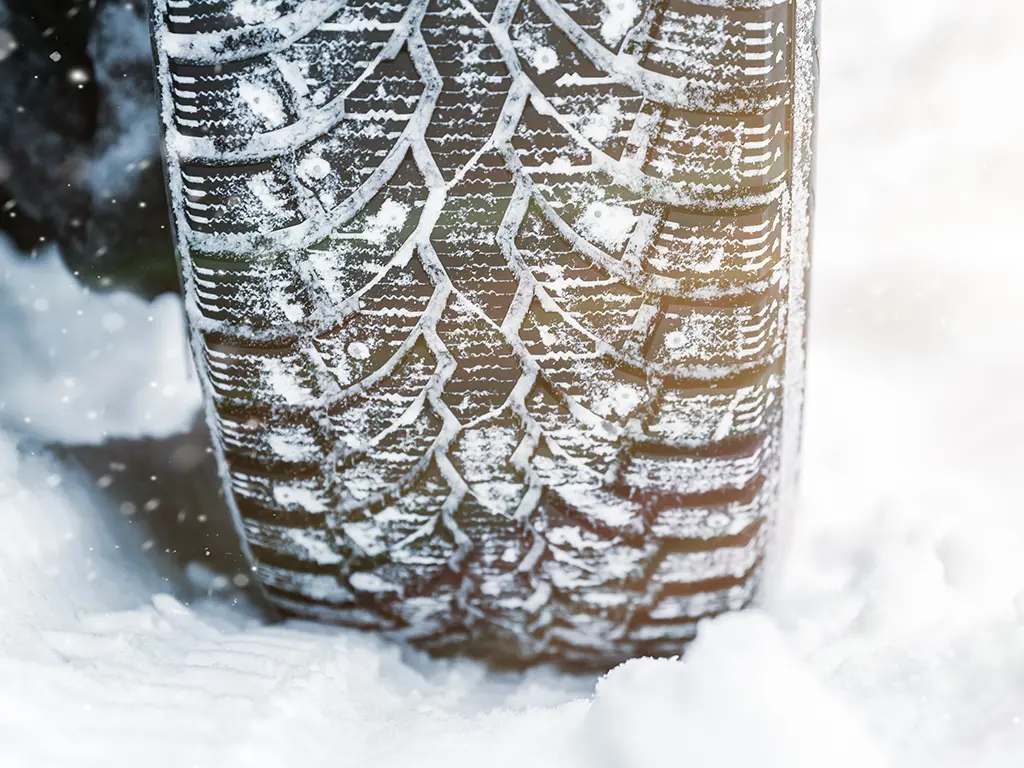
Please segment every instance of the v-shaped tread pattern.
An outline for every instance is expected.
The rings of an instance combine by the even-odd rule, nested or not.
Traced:
[[[652,0],[638,5],[597,0],[403,0],[361,3],[252,0],[242,9],[219,0],[155,0],[153,7],[175,223],[195,346],[233,507],[269,599],[290,613],[393,632],[436,651],[469,650],[512,664],[542,659],[599,667],[636,654],[677,654],[704,616],[744,606],[754,594],[791,463],[799,413],[806,234],[813,5],[809,0]]]

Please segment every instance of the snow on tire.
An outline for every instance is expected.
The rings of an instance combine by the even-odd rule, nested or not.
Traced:
[[[393,633],[434,652],[470,652],[510,665],[543,660],[601,668],[633,655],[677,655],[702,619],[750,602],[795,474],[801,402],[815,53],[813,0],[584,0],[572,4],[553,0],[153,0],[153,15],[173,215],[193,341],[230,505],[267,598],[285,613]]]

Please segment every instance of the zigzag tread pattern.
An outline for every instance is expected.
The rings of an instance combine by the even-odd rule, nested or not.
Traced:
[[[747,605],[755,593],[779,500],[789,317],[789,230],[793,200],[793,87],[797,0],[653,0],[639,5],[598,0],[395,0],[391,2],[156,0],[153,5],[171,192],[194,345],[232,505],[268,599],[289,614],[391,633],[437,653],[470,652],[510,665],[550,660],[568,666],[604,667],[634,655],[678,655],[703,618]]]

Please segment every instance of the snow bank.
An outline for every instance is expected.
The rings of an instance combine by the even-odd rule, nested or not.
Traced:
[[[1021,107],[1008,97],[1002,73],[1019,71],[1024,52],[1014,36],[1024,17],[1022,4],[866,0],[825,4],[821,149],[802,507],[786,566],[759,610],[711,622],[683,661],[633,660],[599,682],[536,671],[522,678],[494,677],[468,662],[432,662],[366,636],[304,625],[262,626],[231,596],[185,608],[146,579],[150,563],[139,547],[117,542],[115,525],[70,476],[0,440],[0,623],[5,653],[0,663],[0,765],[22,766],[420,766],[643,767],[693,764],[726,768],[833,766],[920,768],[1013,768],[1024,753],[1024,530],[1019,494],[1024,448],[1022,325],[1024,270],[1016,231],[1024,156],[1017,147]],[[0,289],[26,301],[0,300],[5,326],[0,349],[22,363],[26,385],[6,367],[0,375],[6,413],[41,419],[55,375],[39,350],[77,333],[53,355],[91,381],[80,396],[103,410],[106,430],[145,430],[148,391],[134,391],[141,371],[164,370],[168,381],[185,382],[184,343],[149,330],[137,305],[121,353],[103,368],[71,353],[107,343],[102,319],[115,297],[91,298],[85,321],[73,314],[81,295],[53,293],[65,278],[46,260],[18,271]],[[36,282],[53,308],[28,330]],[[172,303],[156,327],[181,329]],[[179,417],[195,405],[181,392]],[[173,347],[181,357],[173,364],[159,357]]]
[[[167,294],[149,302],[125,292],[102,294],[87,290],[69,274],[53,248],[31,261],[17,254],[6,239],[0,239],[0,427],[46,440],[80,443],[98,442],[109,437],[162,436],[182,431],[194,420],[201,399],[185,337],[184,315],[179,300]]]
[[[57,659],[40,640],[43,631],[77,624],[79,614],[132,608],[147,602],[152,591],[169,589],[152,558],[142,558],[140,543],[115,510],[103,508],[97,495],[83,485],[83,479],[54,460],[0,432],[0,636],[0,689],[19,696],[21,689],[11,684],[23,673],[31,673],[33,666],[18,666],[13,659],[37,661]],[[6,742],[2,737],[9,708],[0,703],[0,745]],[[0,746],[0,765],[9,765],[3,758],[5,747]]]
[[[104,116],[93,158],[88,170],[88,178],[95,200],[128,197],[139,180],[133,172],[141,165],[159,161],[158,138],[160,134],[159,118],[155,96],[150,85],[126,74],[130,68],[150,67],[152,56],[147,21],[135,13],[131,6],[108,4],[101,8],[89,46],[97,81],[103,93],[109,115]]]
[[[855,714],[819,681],[767,615],[755,610],[707,622],[682,661],[642,659],[620,666],[597,684],[595,699],[586,719],[590,765],[672,768],[682,765],[721,766],[756,766],[760,768],[878,768],[886,762]]]

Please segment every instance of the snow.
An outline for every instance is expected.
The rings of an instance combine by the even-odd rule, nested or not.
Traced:
[[[543,74],[554,69],[559,66],[558,56],[556,51],[543,43],[539,35],[523,33],[517,36],[513,42],[513,46],[522,61],[528,62],[539,74]]]
[[[283,0],[235,0],[231,7],[232,13],[248,25],[272,22],[278,18],[278,8]]]
[[[286,121],[283,104],[278,94],[274,91],[258,83],[243,80],[239,84],[239,92],[241,97],[254,113],[265,121],[270,127],[275,128],[282,126]]]
[[[603,245],[615,250],[622,248],[636,224],[637,218],[630,207],[598,201],[589,204],[580,215],[576,225],[579,232]]]
[[[1024,156],[1018,149],[1020,106],[1007,97],[1002,72],[1018,72],[1024,53],[1014,36],[1024,11],[1020,4],[869,0],[825,5],[817,209],[802,496],[789,547],[760,609],[708,622],[683,661],[635,660],[597,681],[536,670],[522,677],[492,675],[473,662],[428,660],[371,636],[302,624],[262,625],[236,593],[183,605],[186,587],[165,581],[123,520],[78,475],[31,448],[23,418],[45,439],[97,440],[104,434],[163,434],[184,427],[197,405],[176,303],[77,291],[52,253],[30,264],[2,253],[0,291],[0,390],[3,400],[0,462],[0,764],[14,768],[41,766],[465,766],[654,767],[674,765],[995,768],[1018,766],[1024,745],[1024,528],[1018,492],[1024,448],[1023,367],[1020,356],[1024,276],[1016,230]],[[78,383],[74,408],[60,403],[59,388],[65,372]],[[123,316],[120,330],[104,329],[104,316]],[[183,387],[163,400],[166,384]]]
[[[0,702],[0,764],[17,765],[18,752],[5,752],[13,694],[20,689],[14,682],[31,673],[31,664],[58,659],[41,641],[43,631],[62,629],[78,622],[74,617],[135,608],[156,591],[168,589],[161,575],[140,552],[141,543],[121,520],[119,510],[102,508],[96,493],[84,487],[83,479],[45,455],[36,455],[29,444],[0,433],[0,583],[3,587],[0,609]]]
[[[0,63],[7,58],[17,49],[18,45],[17,41],[11,33],[5,29],[0,28]]]
[[[183,312],[179,300],[167,294],[149,302],[125,292],[97,293],[83,288],[65,268],[55,250],[47,249],[31,262],[16,254],[12,245],[0,235],[0,381],[0,428],[44,440],[91,443],[114,437],[166,436],[186,429],[194,419],[201,399],[185,337]]]
[[[400,230],[405,225],[410,209],[407,205],[388,198],[383,202],[378,210],[368,218],[365,229],[360,235],[370,243],[379,245],[384,243],[389,235]]]
[[[324,158],[315,152],[311,152],[304,157],[298,164],[298,173],[305,178],[313,180],[320,180],[327,177],[330,172],[330,166]]]
[[[539,74],[543,74],[557,67],[558,65],[557,53],[551,48],[547,46],[537,46],[534,50],[530,59],[530,63]]]
[[[313,512],[326,512],[327,509],[314,490],[298,484],[286,485],[282,483],[274,486],[273,493],[277,501],[283,506],[288,507],[293,506]]]
[[[147,67],[152,56],[148,27],[129,6],[108,4],[101,9],[89,47],[95,70],[94,75],[113,114],[103,124],[95,155],[87,172],[94,197],[107,199],[129,194],[137,181],[137,175],[124,172],[154,161],[159,133],[159,119],[154,107],[154,96],[140,85],[137,78],[125,77],[126,67]],[[70,82],[83,82],[89,75],[82,69],[73,69],[68,72]]]
[[[607,44],[614,46],[618,44],[637,20],[641,12],[641,4],[635,0],[604,0],[601,15],[602,24],[600,31],[602,37]]]
[[[792,648],[771,619],[757,610],[747,614],[726,616],[705,626],[684,661],[642,659],[617,668],[599,682],[584,725],[589,747],[595,758],[594,765],[672,768],[682,765],[723,766],[757,766],[761,768],[815,768],[826,765],[838,768],[879,768],[885,765],[885,757],[852,711],[822,684]]]

